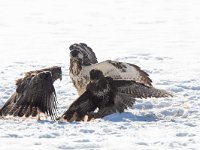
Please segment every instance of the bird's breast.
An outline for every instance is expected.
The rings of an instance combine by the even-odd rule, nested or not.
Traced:
[[[76,71],[74,72],[70,70],[70,73],[69,74],[72,81],[74,85],[77,90],[79,95],[80,95],[85,92],[87,84],[89,83],[89,73],[90,72],[86,71],[85,67],[81,67],[83,68],[79,71],[77,73]]]
[[[109,94],[111,90],[109,83],[108,85],[107,83],[105,88],[99,87],[98,83],[97,85],[92,86],[91,85],[90,90],[93,94],[94,95],[98,97],[106,97],[108,94],[109,96]]]

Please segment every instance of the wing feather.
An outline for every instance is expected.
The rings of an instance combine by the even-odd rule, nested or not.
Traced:
[[[4,116],[8,114],[8,113],[14,105],[16,102],[18,94],[15,92],[14,92],[8,100],[0,110],[0,116]]]
[[[91,97],[90,93],[87,91],[85,92],[77,99],[71,104],[69,108],[61,117],[62,118],[68,121],[77,121],[82,120],[85,115],[90,112],[95,110],[97,107],[94,102],[92,98]],[[76,118],[75,118],[72,120],[71,120],[74,116],[74,114],[76,114]]]
[[[115,84],[117,88],[117,92],[123,95],[127,94],[128,95],[134,98],[149,98],[153,97],[157,98],[166,97],[172,97],[172,94],[171,94],[164,90],[156,89],[157,88],[147,86],[143,84],[132,81],[120,81],[114,80],[114,84]]]
[[[148,74],[142,70],[137,66],[133,64],[123,62],[107,60],[97,64],[91,65],[92,69],[98,69],[102,71],[105,76],[109,76],[113,78],[113,79],[122,80],[132,80],[137,82],[142,83],[148,86],[152,86],[152,80],[150,79]]]
[[[37,107],[32,107],[31,117],[32,115],[32,117],[36,117],[38,113],[37,111]]]
[[[28,106],[26,110],[25,111],[25,117],[29,117],[30,116],[32,111],[32,107]]]
[[[14,106],[18,100],[23,94],[24,91],[29,83],[30,79],[31,78],[24,77],[26,78],[21,78],[16,81],[16,90],[11,96],[1,109],[0,111],[0,115],[5,116],[9,114],[11,110]]]

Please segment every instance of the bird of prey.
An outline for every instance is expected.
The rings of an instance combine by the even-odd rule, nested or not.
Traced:
[[[85,92],[87,83],[89,83],[89,72],[93,69],[98,69],[102,71],[105,76],[109,76],[116,80],[129,80],[138,82],[151,87],[152,85],[152,80],[150,79],[148,74],[142,70],[137,66],[133,64],[122,62],[109,60],[98,63],[96,56],[92,49],[85,44],[83,43],[79,43],[81,44],[74,44],[69,47],[70,51],[70,69],[69,67],[70,72],[69,74],[76,89],[77,89],[79,96],[83,93]]]
[[[0,116],[5,116],[9,115],[21,117],[23,116],[27,117],[31,116],[34,117],[38,116],[38,120],[40,120],[40,113],[44,113],[46,116],[50,116],[52,120],[55,120],[57,116],[57,102],[56,93],[53,85],[54,81],[58,79],[62,80],[62,74],[61,67],[53,66],[55,67],[46,68],[44,69],[27,72],[26,72],[24,77],[17,80],[16,83],[16,90],[0,110]]]
[[[163,90],[157,89],[153,87],[147,86],[145,84],[136,82],[135,81],[121,80],[116,80],[110,77],[106,77],[104,76],[102,71],[94,69],[90,71],[90,82],[87,84],[86,91],[71,104],[69,108],[60,118],[60,120],[66,120],[70,122],[73,121],[79,121],[83,120],[85,115],[88,115],[89,119],[94,118],[101,118],[107,115],[118,112],[122,112],[129,107],[132,107],[135,101],[135,98],[147,98],[156,97],[154,98],[168,97],[172,96],[171,94]],[[96,108],[98,108],[98,110],[95,114],[94,112]]]

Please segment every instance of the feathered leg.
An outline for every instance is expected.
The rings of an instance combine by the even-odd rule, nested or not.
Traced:
[[[40,115],[40,111],[38,111],[37,116],[37,121],[41,121]]]

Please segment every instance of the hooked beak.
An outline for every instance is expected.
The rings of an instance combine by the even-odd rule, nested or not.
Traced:
[[[62,80],[62,73],[59,78],[60,80],[61,82]]]

